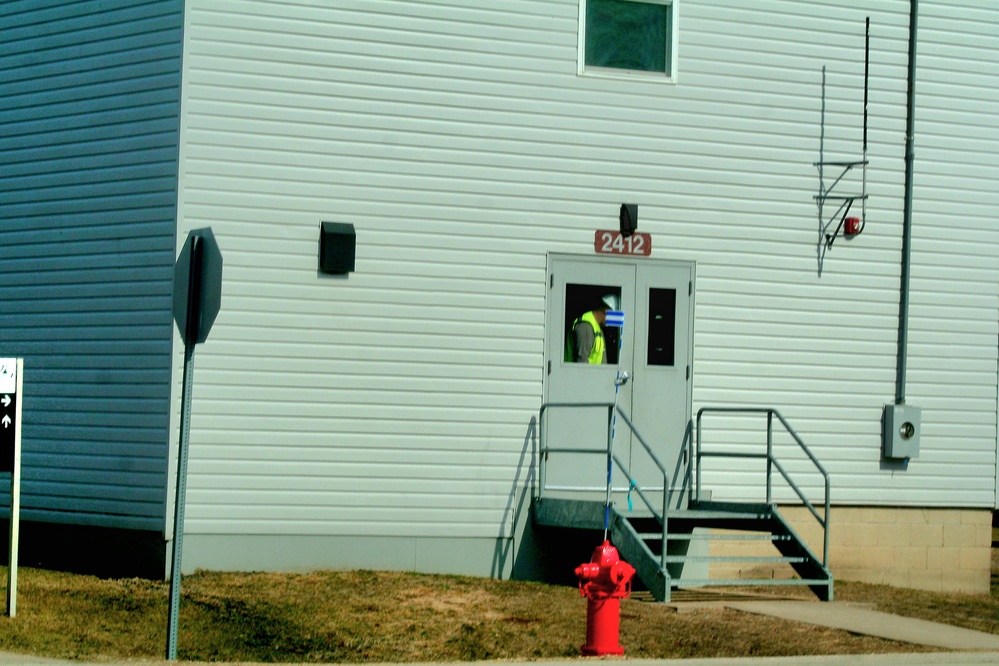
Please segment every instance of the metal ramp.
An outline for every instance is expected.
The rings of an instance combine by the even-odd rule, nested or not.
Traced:
[[[828,567],[829,478],[827,473],[779,413],[773,409],[704,408],[697,414],[696,447],[691,458],[694,463],[693,488],[681,488],[676,501],[673,492],[663,494],[662,507],[654,506],[646,492],[637,485],[609,443],[605,458],[630,481],[629,490],[636,491],[644,506],[636,510],[621,511],[613,502],[610,486],[604,500],[566,497],[566,493],[546,492],[544,468],[552,454],[581,451],[547,446],[542,438],[540,485],[532,507],[533,520],[539,528],[552,527],[605,532],[657,601],[669,601],[674,589],[719,586],[807,586],[823,601],[833,601],[834,579]],[[702,460],[709,457],[732,458],[759,458],[766,463],[766,502],[719,502],[702,500]],[[765,414],[767,418],[766,453],[735,451],[707,451],[702,446],[702,415],[711,412],[733,414]],[[775,420],[785,428],[823,479],[825,495],[821,516],[774,455],[773,426]],[[822,558],[815,554],[779,512],[772,495],[772,470],[777,470],[824,531]],[[708,568],[713,564],[754,568],[785,568],[790,575],[786,577],[710,577]],[[664,467],[649,449],[651,458],[664,474],[663,488],[673,488]],[[726,555],[710,555],[710,545],[724,543]],[[767,554],[760,554],[760,545],[772,545]],[[618,413],[630,428],[626,414]],[[634,435],[648,449],[640,434]]]

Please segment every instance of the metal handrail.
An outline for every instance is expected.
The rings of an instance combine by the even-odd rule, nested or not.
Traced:
[[[823,529],[823,565],[828,566],[829,544],[830,483],[829,474],[804,442],[777,409],[771,408],[705,407],[698,411],[696,419],[696,443],[695,462],[696,468],[695,501],[700,501],[702,468],[701,461],[703,457],[721,457],[751,459],[767,459],[766,487],[766,503],[772,506],[772,468],[776,468]],[[767,417],[767,454],[712,451],[703,451],[702,446],[701,425],[702,417],[705,412],[740,414],[766,413]],[[824,515],[819,517],[818,512],[773,454],[773,419],[775,415],[788,433],[810,460],[824,479]]]
[[[613,461],[629,481],[629,491],[635,489],[639,497],[656,519],[660,521],[662,526],[662,549],[660,566],[665,571],[667,551],[666,545],[668,529],[669,497],[670,487],[668,471],[619,405],[612,402],[602,403],[547,402],[541,405],[539,417],[540,446],[539,465],[539,499],[543,498],[546,487],[546,472],[547,460],[550,453],[606,454],[609,468]],[[608,409],[607,450],[560,447],[549,447],[546,442],[545,413],[549,408],[602,408]],[[613,438],[612,419],[615,413],[619,415],[659,469],[663,476],[663,500],[661,513],[658,512],[639,484],[632,476],[628,468],[613,451]],[[606,505],[609,511],[611,492],[611,478],[609,473],[606,490]]]

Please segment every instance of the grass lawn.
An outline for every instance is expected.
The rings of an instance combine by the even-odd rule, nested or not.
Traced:
[[[389,572],[353,571],[294,574],[201,572],[184,578],[178,657],[198,661],[398,662],[497,659],[546,659],[578,656],[585,634],[586,602],[573,587],[466,577]],[[0,617],[0,650],[71,659],[160,659],[165,655],[168,583],[138,579],[114,580],[34,569],[20,568],[17,618]],[[660,658],[909,652],[925,649],[840,631],[742,613],[713,605],[685,612],[636,596],[621,603],[621,644],[632,657]],[[999,634],[999,562],[994,553],[991,595],[940,594],[837,581],[836,599],[871,603],[879,609]]]

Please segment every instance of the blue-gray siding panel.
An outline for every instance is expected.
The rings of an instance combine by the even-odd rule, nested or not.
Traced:
[[[25,356],[23,518],[152,530],[164,528],[168,457],[172,330],[172,269],[176,239],[176,195],[183,18],[183,0],[98,2],[94,1],[34,0],[3,3],[0,13],[0,265],[0,356]]]

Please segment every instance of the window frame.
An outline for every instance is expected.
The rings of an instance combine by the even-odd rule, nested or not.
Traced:
[[[577,75],[591,77],[634,80],[639,79],[675,84],[677,80],[678,47],[679,5],[680,0],[621,0],[627,2],[634,2],[640,4],[664,5],[669,7],[670,21],[667,49],[669,55],[668,72],[657,72],[593,66],[587,67],[585,63],[586,47],[586,7],[588,0],[579,0],[577,59]]]

